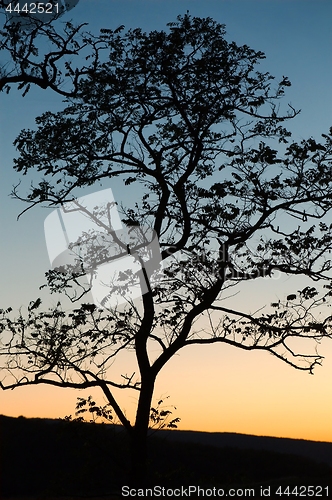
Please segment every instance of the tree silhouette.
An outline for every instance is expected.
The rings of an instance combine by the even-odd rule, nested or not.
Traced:
[[[19,13],[8,14],[5,8],[16,3],[8,0],[0,0],[0,8],[8,18],[0,32],[0,48],[2,55],[0,70],[0,91],[9,92],[12,86],[18,84],[18,89],[23,91],[24,96],[34,84],[42,89],[50,89],[65,97],[75,94],[80,78],[93,68],[98,59],[99,53],[103,46],[102,41],[96,39],[88,33],[83,31],[86,23],[76,26],[69,22],[64,24],[63,30],[59,31],[53,26],[52,22],[61,16],[65,10],[61,2],[57,3],[59,11],[59,15]],[[79,0],[71,0],[65,4],[67,11],[77,4]],[[82,65],[74,66],[78,56]],[[88,66],[84,63],[89,61]],[[47,23],[46,19],[51,19]]]
[[[331,294],[331,261],[332,227],[325,218],[332,208],[331,164],[332,128],[321,144],[312,138],[296,144],[283,124],[298,113],[291,105],[283,116],[279,111],[279,102],[290,83],[285,76],[276,85],[271,74],[255,69],[265,54],[226,40],[224,26],[209,18],[196,18],[187,14],[168,24],[168,31],[103,30],[93,46],[100,48],[92,64],[74,78],[74,89],[65,109],[57,113],[46,112],[36,119],[37,130],[23,130],[15,141],[20,156],[14,161],[16,171],[24,175],[36,169],[43,177],[24,198],[15,188],[14,195],[28,203],[30,208],[41,203],[50,207],[62,207],[76,199],[80,188],[119,179],[126,185],[137,186],[137,201],[117,208],[130,236],[134,228],[149,228],[157,236],[164,268],[148,276],[144,262],[139,255],[141,270],[135,273],[123,272],[116,290],[125,297],[125,303],[118,306],[83,302],[88,289],[80,279],[114,257],[110,249],[119,246],[117,256],[130,252],[131,246],[109,226],[107,243],[101,244],[96,235],[78,239],[75,248],[85,248],[74,264],[59,266],[46,273],[51,292],[65,292],[78,306],[67,314],[60,306],[42,312],[40,300],[30,302],[26,316],[22,313],[14,320],[9,309],[2,311],[2,336],[1,353],[8,376],[0,383],[3,389],[39,384],[78,388],[99,387],[132,440],[132,481],[139,485],[145,473],[147,433],[156,378],[168,361],[187,345],[224,343],[246,350],[264,350],[297,369],[312,373],[323,357],[313,348],[325,337],[331,338],[331,318],[326,312]],[[252,314],[244,304],[226,301],[245,282],[255,287],[263,278],[272,280],[276,273],[305,278],[308,283],[276,303],[262,303],[262,309]],[[135,422],[130,422],[116,400],[113,389],[134,390],[138,398]],[[113,363],[125,349],[133,354],[137,368],[128,374],[114,375]],[[134,282],[142,287],[142,300],[132,299],[128,290]],[[105,216],[107,208],[89,210],[92,218]]]

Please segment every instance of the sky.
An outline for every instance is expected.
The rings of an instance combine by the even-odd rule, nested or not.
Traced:
[[[318,350],[325,356],[323,366],[317,368],[314,376],[295,370],[265,352],[244,352],[226,345],[193,346],[177,353],[158,378],[155,394],[157,399],[169,396],[169,404],[177,406],[174,415],[181,418],[180,429],[220,432],[234,432],[270,436],[332,441],[332,341],[322,343]],[[140,27],[145,30],[165,29],[165,24],[188,10],[191,15],[205,17],[209,16],[226,25],[227,39],[263,51],[267,57],[260,67],[279,78],[286,74],[292,83],[292,87],[287,89],[284,101],[301,110],[301,114],[288,125],[296,141],[311,136],[318,138],[332,126],[331,82],[332,78],[331,50],[332,34],[331,30],[332,4],[329,0],[179,0],[80,0],[74,8],[61,18],[65,21],[71,19],[76,23],[89,22],[89,28],[95,32],[104,27],[115,28],[123,24],[128,28]],[[34,127],[34,117],[46,110],[56,111],[62,107],[61,98],[48,91],[33,89],[24,98],[13,88],[9,95],[0,94],[0,225],[1,232],[0,257],[1,284],[0,291],[0,308],[11,306],[17,310],[40,295],[39,286],[45,282],[44,274],[49,267],[44,235],[44,219],[50,213],[40,207],[29,211],[17,221],[17,216],[25,207],[22,203],[9,197],[12,187],[21,180],[12,168],[15,151],[12,144],[21,129]],[[77,396],[87,396],[93,391],[77,391],[39,386],[0,393],[0,413],[15,416],[58,418],[73,412]],[[291,285],[286,277],[270,284],[260,281],[249,290],[244,290],[239,300],[251,300],[259,305],[268,297],[269,302],[289,292]],[[135,396],[131,392],[127,398],[119,397],[129,417],[133,414],[136,402]],[[94,392],[97,402],[103,403],[102,394]]]

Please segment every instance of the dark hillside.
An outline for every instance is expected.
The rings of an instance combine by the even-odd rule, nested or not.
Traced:
[[[266,437],[233,433],[213,433],[193,431],[172,431],[166,430],[161,433],[169,440],[179,442],[188,442],[219,447],[233,447],[241,449],[263,450],[276,452],[286,454],[295,454],[328,464],[332,467],[332,443],[328,442],[320,442],[298,439]]]
[[[57,420],[14,418],[0,416],[1,468],[1,498],[27,495],[36,500],[42,494],[46,498],[61,496],[105,496],[105,500],[120,492],[122,486],[128,484],[128,473],[129,459],[126,435],[115,426],[68,422]],[[325,457],[332,449],[332,443],[303,442],[302,449],[296,440],[288,440],[284,449],[283,440],[226,434],[192,433],[184,431],[161,431],[149,439],[150,465],[149,476],[151,485],[170,487],[194,484],[204,487],[247,487],[260,484],[283,485],[317,484],[326,486],[331,478],[331,461]],[[306,451],[310,449],[317,450],[309,457]],[[271,449],[271,443],[280,450]],[[322,454],[319,461],[319,449]]]

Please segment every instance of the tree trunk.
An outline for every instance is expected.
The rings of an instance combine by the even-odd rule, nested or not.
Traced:
[[[133,487],[141,487],[147,485],[148,481],[147,470],[147,461],[148,457],[147,452],[147,441],[149,424],[150,410],[154,387],[154,379],[142,381],[141,390],[137,409],[135,425],[131,434],[131,482]]]
[[[131,473],[130,478],[131,486],[138,488],[146,487],[148,482],[147,471],[147,433],[139,433],[134,430],[134,431],[131,437]]]

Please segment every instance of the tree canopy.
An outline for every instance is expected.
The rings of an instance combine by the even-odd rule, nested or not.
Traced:
[[[99,51],[101,47],[97,40],[84,29],[87,23],[75,26],[70,22],[65,23],[62,30],[55,28],[54,23],[66,11],[71,10],[80,0],[70,0],[63,3],[60,1],[56,3],[57,11],[53,8],[53,13],[41,13],[39,9],[43,10],[49,9],[50,3],[41,4],[18,2],[14,3],[7,0],[0,0],[0,8],[6,17],[6,21],[0,32],[0,51],[2,55],[0,70],[0,91],[9,92],[12,86],[16,86],[26,95],[32,85],[44,90],[49,89],[63,96],[73,95],[77,88],[78,81],[85,75],[88,65],[90,70],[93,65],[92,60],[97,61]],[[15,6],[29,8],[33,13],[22,11],[18,12],[14,10]],[[89,65],[84,63],[89,60]],[[77,60],[78,65],[74,65]]]
[[[36,130],[22,130],[15,142],[19,155],[15,160],[15,168],[22,176],[37,170],[42,178],[26,196],[15,190],[13,194],[28,203],[30,208],[38,204],[63,207],[66,202],[72,202],[85,187],[121,178],[124,186],[137,186],[137,199],[129,206],[119,206],[122,221],[129,226],[149,227],[157,235],[164,264],[163,277],[145,292],[138,303],[128,298],[126,306],[104,309],[82,301],[85,293],[77,295],[75,287],[86,271],[73,268],[51,270],[47,275],[50,291],[65,292],[74,302],[81,297],[75,309],[68,313],[59,307],[42,312],[40,301],[31,301],[27,315],[12,319],[9,310],[2,310],[2,336],[1,355],[11,376],[0,383],[3,389],[38,383],[80,388],[96,386],[101,388],[122,423],[132,435],[138,449],[145,439],[156,377],[165,364],[181,349],[192,344],[226,343],[244,350],[265,350],[292,366],[311,373],[323,358],[314,348],[324,337],[331,338],[331,316],[326,313],[331,294],[331,261],[332,225],[325,221],[332,207],[331,169],[332,129],[318,143],[313,137],[296,144],[284,124],[299,113],[290,104],[284,113],[280,112],[280,101],[290,83],[285,75],[278,82],[267,72],[256,69],[265,54],[226,40],[224,26],[209,18],[196,18],[187,14],[168,24],[168,31],[116,30],[104,29],[98,37],[88,36],[93,62],[77,73],[68,68],[75,90],[67,93],[66,109],[57,113],[46,112],[36,119]],[[272,279],[276,273],[306,278],[306,285],[278,302],[262,304],[262,309],[253,313],[242,304],[227,306],[227,299],[245,282],[255,287],[261,278]],[[113,387],[136,390],[139,396],[135,423],[130,423],[112,394]],[[113,378],[112,363],[122,350],[132,350],[136,359],[137,371]],[[62,45],[57,56],[47,54],[43,64],[48,64],[65,53]],[[106,245],[100,258],[104,262],[112,256]]]

